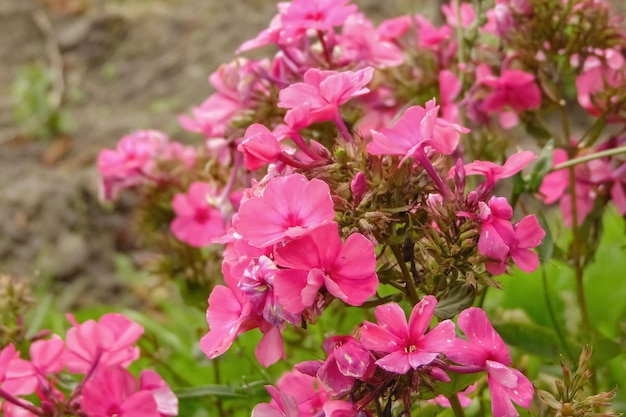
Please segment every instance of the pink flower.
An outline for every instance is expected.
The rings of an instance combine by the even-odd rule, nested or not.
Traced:
[[[162,417],[169,416],[176,416],[178,413],[178,399],[172,391],[168,384],[165,382],[157,372],[150,370],[143,370],[140,375],[139,390],[142,391],[150,391],[156,403],[158,411]]]
[[[480,211],[479,219],[482,224],[478,247],[480,253],[493,259],[491,262],[486,262],[486,268],[492,275],[499,275],[505,272],[509,255],[520,269],[526,272],[533,272],[539,265],[538,255],[531,249],[540,245],[545,233],[539,224],[535,215],[526,216],[514,226],[509,222],[512,215],[512,209],[505,197],[492,197],[488,204],[479,201]]]
[[[306,34],[307,30],[312,30],[326,31],[331,30],[334,26],[338,26],[343,24],[347,18],[357,10],[356,5],[346,5],[350,0],[293,0],[287,7],[282,17],[283,30],[280,36],[281,41],[285,43],[292,43],[300,37]]]
[[[446,354],[450,360],[468,367],[468,371],[486,371],[488,375],[488,383],[491,394],[492,406],[493,417],[515,417],[519,415],[512,402],[529,409],[533,396],[533,387],[529,380],[517,370],[508,367],[512,362],[508,349],[500,336],[496,333],[483,310],[471,307],[460,313],[458,323],[468,339],[467,341],[457,338],[452,348]]]
[[[490,68],[485,64],[481,64],[477,70],[477,81],[492,88],[492,90],[482,103],[482,110],[487,113],[498,113],[500,118],[500,124],[506,129],[516,126],[519,122],[517,114],[523,111],[538,108],[541,104],[541,92],[539,88],[536,84],[534,75],[525,72],[520,70],[503,70],[501,76],[497,77],[493,75]]]
[[[281,152],[281,149],[277,139],[268,128],[261,124],[256,123],[248,127],[245,134],[244,139],[237,147],[239,151],[244,153],[244,164],[248,170],[253,171],[258,169],[268,164],[276,162]]]
[[[90,417],[162,417],[157,407],[157,403],[151,391],[147,390],[138,390],[135,378],[126,369],[105,367],[99,369],[84,385],[80,402],[82,410]]]
[[[359,410],[356,404],[348,401],[338,400],[332,400],[325,403],[324,408],[325,417],[371,417],[371,412],[363,410]]]
[[[401,307],[396,302],[376,307],[375,314],[379,325],[366,321],[361,328],[361,344],[367,349],[387,354],[377,360],[376,364],[387,371],[402,374],[430,363],[441,353],[446,353],[452,346],[455,338],[454,333],[454,322],[445,319],[429,332],[425,333],[432,319],[437,301],[434,296],[426,296],[414,307],[407,326],[406,317]]]
[[[280,91],[278,107],[289,109],[285,120],[288,120],[292,112],[303,112],[307,116],[297,118],[301,125],[292,127],[297,128],[306,126],[316,122],[332,120],[341,117],[339,113],[339,106],[353,98],[368,93],[369,89],[365,87],[372,78],[374,70],[371,66],[360,70],[340,72],[332,71],[322,71],[316,68],[309,69],[304,75],[304,82],[293,84]]]
[[[298,405],[293,396],[282,392],[273,387],[268,385],[266,388],[272,398],[271,403],[262,403],[255,406],[252,412],[252,417],[300,417]]]
[[[37,383],[36,372],[34,366],[28,361],[19,358],[19,353],[15,348],[13,344],[8,344],[0,353],[0,388],[11,395],[29,395],[36,391]]]
[[[466,408],[472,403],[473,399],[467,396],[474,392],[477,387],[477,383],[474,383],[466,388],[466,389],[456,394],[462,407]],[[450,408],[451,406],[449,400],[443,395],[439,395],[428,402],[439,405],[443,407]]]
[[[294,370],[285,373],[277,380],[276,385],[280,392],[292,396],[298,404],[299,413],[299,417],[314,417],[318,416],[328,398],[328,393],[322,388],[318,387],[319,383],[315,377]]]
[[[46,375],[60,372],[64,367],[65,343],[58,335],[54,335],[48,340],[39,340],[32,343],[30,349],[31,361],[39,373]]]
[[[458,106],[455,101],[460,93],[462,88],[460,81],[452,71],[446,69],[439,72],[439,85],[441,97],[441,105],[443,118],[452,122],[457,123],[461,120]]]
[[[324,341],[324,349],[328,356],[326,360],[317,373],[318,378],[325,388],[337,396],[346,393],[352,389],[357,379],[364,381],[373,376],[376,368],[372,354],[362,346],[360,342],[351,336],[334,336]]]
[[[275,287],[278,298],[285,309],[297,314],[315,302],[318,291],[323,285],[329,293],[351,305],[360,305],[369,297],[374,294],[378,285],[378,278],[376,274],[376,260],[374,244],[362,235],[357,233],[353,234],[342,244],[337,223],[332,222],[317,228],[305,236],[276,248],[275,255],[277,264],[286,269],[279,270],[276,274]]]
[[[68,314],[68,318],[74,326],[66,332],[66,352],[64,360],[70,373],[85,373],[97,362],[99,366],[120,366],[127,367],[132,362],[139,357],[139,349],[132,346],[144,332],[143,327],[120,314],[110,313],[102,316],[98,322],[88,320],[79,325],[72,316]]]
[[[268,182],[261,196],[250,198],[242,203],[237,216],[233,221],[233,226],[239,234],[253,245],[259,247],[267,246],[284,240],[297,238],[309,233],[314,229],[333,220],[335,216],[334,207],[328,186],[325,182],[315,179],[309,181],[301,174],[293,174],[285,177],[276,177]]]
[[[157,157],[166,147],[168,143],[168,136],[160,131],[150,130],[142,130],[123,137],[118,143],[115,150],[106,149],[100,152],[98,159],[98,169],[102,178],[102,199],[114,200],[121,189],[133,187],[146,180],[146,176],[151,174]]]
[[[456,148],[460,138],[460,133],[470,132],[466,128],[448,122],[443,119],[437,117],[439,108],[434,99],[426,103],[425,107],[413,106],[407,109],[392,128],[384,128],[380,132],[372,131],[372,141],[367,146],[367,152],[373,155],[402,155],[401,164],[409,158],[414,156],[428,146],[443,154],[450,155]]]
[[[486,183],[493,184],[501,179],[508,178],[516,174],[522,170],[531,162],[538,157],[531,151],[522,151],[514,154],[507,159],[505,163],[501,166],[495,163],[488,161],[483,161],[477,160],[465,165],[465,175],[482,175],[486,177]]]
[[[342,52],[342,57],[349,61],[362,65],[370,65],[380,68],[398,66],[404,62],[404,56],[402,52],[394,43],[384,40],[378,31],[373,27],[371,23],[364,15],[359,13],[353,15],[348,18],[343,26],[342,35],[339,41],[339,45]]]
[[[187,193],[180,193],[175,195],[172,204],[176,216],[170,226],[171,231],[177,239],[190,245],[196,247],[206,246],[212,243],[214,239],[225,234],[224,220],[220,211],[215,208],[209,200],[214,197],[215,192],[213,187],[210,184],[202,182],[195,182],[191,184]]]
[[[606,90],[614,90],[624,86],[626,79],[626,73],[623,71],[625,60],[620,50],[613,49],[609,49],[602,51],[598,51],[598,56],[590,56],[586,58],[583,66],[583,70],[576,80],[576,85],[578,92],[578,100],[581,106],[591,114],[599,118],[610,105],[605,97],[599,96]],[[614,118],[613,114],[609,114],[610,119]]]
[[[461,8],[459,13],[456,6],[457,2],[451,2],[449,5],[447,4],[442,5],[441,9],[446,19],[448,25],[455,28],[458,24],[458,18],[457,14],[460,14],[461,19],[461,25],[463,28],[467,28],[471,27],[474,23],[476,19],[476,13],[471,3],[461,3]]]

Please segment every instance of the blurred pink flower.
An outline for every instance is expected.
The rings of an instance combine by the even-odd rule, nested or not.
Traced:
[[[430,364],[439,354],[447,352],[453,344],[455,338],[454,333],[454,323],[449,320],[445,320],[435,326],[430,332],[426,333],[434,314],[437,301],[434,297],[429,295],[423,298],[413,309],[407,326],[405,313],[397,303],[391,303],[376,307],[375,314],[379,325],[365,321],[361,329],[361,344],[367,349],[377,352],[386,353],[386,355],[376,361],[377,365],[390,372],[405,374],[411,369],[416,369],[424,365]]]
[[[398,66],[404,62],[404,54],[394,43],[384,40],[380,33],[375,29],[370,21],[362,14],[360,13],[349,16],[343,26],[342,34],[339,40],[339,46],[341,50],[341,57],[351,62],[361,65],[370,65],[381,68]]]
[[[13,344],[8,344],[0,353],[0,388],[11,395],[29,395],[36,391],[37,383],[36,372],[34,366],[28,361],[19,358],[19,351],[16,350]]]
[[[137,389],[137,382],[130,372],[121,368],[102,367],[92,377],[87,380],[82,390],[82,396],[80,402],[82,410],[90,417],[162,417],[157,407],[157,403],[151,391]]]
[[[65,342],[57,335],[53,335],[49,340],[38,340],[32,343],[30,347],[30,351],[31,361],[39,373],[43,374],[43,375],[61,372],[64,368]]]
[[[272,398],[271,403],[262,403],[255,406],[252,412],[252,417],[300,417],[298,405],[294,397],[286,393],[284,393],[272,386],[268,385],[266,388]]]
[[[170,226],[171,231],[177,239],[190,245],[196,247],[202,247],[211,244],[215,238],[219,237],[225,234],[224,220],[220,211],[211,204],[210,200],[216,198],[214,189],[210,184],[202,182],[195,182],[191,184],[187,193],[179,193],[175,195],[172,204],[173,209],[176,215]]]
[[[512,402],[529,409],[533,396],[533,387],[530,381],[519,371],[508,367],[512,362],[507,346],[493,328],[484,311],[473,307],[460,312],[458,324],[468,339],[467,341],[459,338],[455,339],[454,346],[445,353],[449,359],[455,362],[468,367],[467,372],[487,371],[488,377],[488,383],[491,395],[492,405],[492,412],[494,417],[515,417],[519,415]]]
[[[162,417],[169,416],[176,416],[178,413],[178,399],[169,386],[161,377],[158,373],[152,370],[143,370],[140,375],[139,390],[142,391],[150,391],[156,403],[158,411]]]
[[[467,3],[465,2],[461,3],[460,13],[458,12],[457,3],[453,1],[449,4],[445,4],[441,6],[442,11],[446,19],[447,24],[451,27],[456,27],[458,24],[458,18],[457,14],[460,14],[461,20],[461,26],[464,28],[468,28],[472,26],[476,20],[476,13],[471,3]]]
[[[494,184],[501,179],[508,178],[523,170],[528,164],[538,157],[531,151],[521,151],[510,156],[502,166],[489,161],[476,160],[464,166],[465,170],[465,175],[484,175],[487,183]]]
[[[64,361],[70,373],[87,373],[97,362],[98,366],[120,366],[127,367],[132,362],[139,357],[139,348],[132,346],[144,332],[143,327],[120,314],[110,313],[102,316],[98,322],[88,320],[81,324],[77,323],[72,315],[68,314],[68,318],[73,325],[66,333],[66,349]]]
[[[316,68],[309,69],[304,75],[304,82],[293,84],[280,91],[278,107],[289,109],[285,120],[289,119],[290,114],[294,112],[303,112],[303,116],[297,117],[300,127],[322,121],[334,120],[341,117],[339,111],[339,106],[353,98],[368,93],[369,89],[365,87],[372,79],[374,68],[368,67],[355,71],[348,71],[340,72],[327,70],[323,71]]]

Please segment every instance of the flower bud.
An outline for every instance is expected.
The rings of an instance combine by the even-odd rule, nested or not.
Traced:
[[[367,189],[367,180],[365,174],[362,172],[358,172],[353,178],[350,185],[350,189],[352,193],[354,204],[358,205]]]

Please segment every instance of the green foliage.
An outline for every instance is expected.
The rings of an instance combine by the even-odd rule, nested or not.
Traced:
[[[12,115],[20,133],[38,139],[49,139],[67,133],[71,130],[71,123],[67,113],[60,107],[60,103],[54,103],[51,92],[53,83],[49,71],[43,66],[39,64],[32,64],[20,68],[17,73],[11,89]]]

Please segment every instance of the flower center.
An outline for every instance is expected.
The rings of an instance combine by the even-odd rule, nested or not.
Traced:
[[[419,349],[417,347],[416,345],[409,345],[411,346],[406,346],[404,349],[405,353],[412,353]]]

